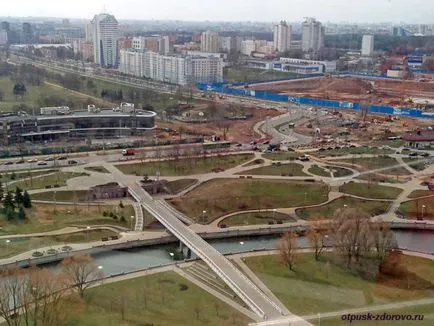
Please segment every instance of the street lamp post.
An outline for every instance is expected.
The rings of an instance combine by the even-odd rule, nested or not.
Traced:
[[[169,254],[171,257],[173,262],[174,258],[174,254],[175,253],[171,252]]]
[[[424,219],[424,215],[426,207],[426,205],[422,205],[422,212],[421,219],[423,220]]]
[[[135,217],[133,215],[129,218],[131,218],[131,229],[134,230],[133,225],[133,221]]]
[[[204,222],[206,219],[206,212],[207,214],[206,210],[203,210],[202,215],[202,221]]]
[[[86,227],[87,233],[87,239],[89,242],[90,235],[90,231],[91,227],[89,226]]]
[[[6,253],[8,256],[9,252],[9,246],[10,240],[8,239],[4,242],[6,242],[6,246],[7,250],[6,249],[7,253]]]

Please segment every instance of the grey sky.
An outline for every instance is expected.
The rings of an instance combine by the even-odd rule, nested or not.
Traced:
[[[420,23],[433,23],[434,0],[268,0],[129,0],[22,0],[18,2],[2,0],[1,11],[1,16],[49,16],[53,17],[90,18],[96,13],[101,12],[104,7],[119,19],[147,19],[164,20],[169,19],[202,21],[206,20],[247,21],[277,21],[283,19],[291,21],[298,21],[307,16],[313,16],[322,21],[346,22],[397,22]]]

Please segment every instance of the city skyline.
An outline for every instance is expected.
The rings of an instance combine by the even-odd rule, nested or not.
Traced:
[[[145,4],[138,0],[133,0],[122,2],[111,0],[91,2],[82,0],[76,0],[73,7],[60,5],[53,0],[42,0],[35,2],[28,0],[23,0],[19,7],[13,3],[5,3],[2,7],[2,15],[12,17],[50,17],[84,19],[90,19],[97,13],[105,11],[116,16],[120,20],[172,20],[195,21],[240,21],[240,16],[245,21],[277,22],[283,19],[289,21],[301,21],[305,16],[314,17],[323,22],[336,22],[375,23],[383,22],[400,23],[431,23],[432,19],[430,13],[434,11],[434,3],[423,0],[414,0],[410,2],[403,0],[366,0],[361,3],[349,2],[345,0],[294,0],[289,3],[285,3],[279,0],[270,0],[265,7],[262,1],[256,0],[234,2],[227,0],[221,0],[216,7],[209,1],[186,0],[181,3],[174,0],[163,0],[154,5],[149,3]]]

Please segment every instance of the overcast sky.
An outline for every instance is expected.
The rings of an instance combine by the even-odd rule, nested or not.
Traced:
[[[191,20],[200,21],[208,20],[243,21],[277,21],[283,19],[291,21],[298,21],[307,16],[315,17],[321,21],[344,22],[397,22],[420,23],[434,23],[434,0],[156,0],[54,0],[23,0],[17,1],[1,0],[0,16],[32,16],[82,18],[91,18],[94,14],[102,11],[105,5],[106,10],[120,19]]]

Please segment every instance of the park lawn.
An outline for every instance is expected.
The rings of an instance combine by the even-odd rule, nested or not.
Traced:
[[[355,179],[363,180],[371,182],[386,183],[405,183],[411,178],[405,176],[401,176],[395,175],[397,176],[384,175],[380,173],[365,173],[356,177]]]
[[[23,221],[8,221],[4,216],[0,216],[0,226],[2,227],[0,235],[13,234],[23,234],[52,231],[70,226],[107,225],[111,225],[129,228],[130,224],[129,217],[135,215],[133,207],[125,204],[124,208],[120,208],[117,202],[112,205],[105,204],[101,205],[60,205],[36,203],[32,203],[32,208],[26,210],[27,219]],[[107,213],[111,212],[119,217],[117,219],[103,215],[104,211]],[[122,222],[120,219],[121,216],[125,216],[126,222]]]
[[[241,166],[244,167],[254,166],[256,165],[263,164],[266,162],[262,159],[256,159],[243,165]]]
[[[9,77],[0,77],[0,87],[4,92],[4,96],[3,101],[0,101],[0,106],[1,110],[6,111],[10,111],[16,109],[17,106],[22,104],[31,107],[40,107],[38,99],[39,100],[40,96],[47,96],[45,95],[54,96],[68,100],[76,100],[77,96],[72,95],[60,88],[52,86],[41,81],[40,86],[25,84],[27,92],[24,96],[22,101],[20,97],[15,98],[13,91],[14,84]]]
[[[280,151],[278,152],[266,153],[262,154],[262,157],[266,159],[277,161],[281,161],[294,160],[301,155],[301,153],[293,151],[283,152],[285,151]]]
[[[284,176],[309,176],[303,172],[303,165],[296,163],[289,163],[287,164],[274,164],[269,166],[265,166],[252,169],[237,173],[237,174],[242,175],[261,175]]]
[[[408,219],[416,219],[423,216],[424,219],[429,220],[434,220],[434,197],[427,197],[423,198],[419,198],[415,200],[407,201],[402,203],[398,209],[400,213]],[[425,207],[422,215],[423,204]]]
[[[410,167],[417,171],[422,171],[426,169],[427,167],[424,162],[423,160],[422,163],[420,158],[413,158],[409,157],[411,158],[403,158],[403,161]]]
[[[30,194],[32,200],[54,201],[69,202],[88,202],[88,190],[77,190],[73,191],[69,190],[60,190],[58,191],[47,191]]]
[[[242,67],[225,67],[224,70],[224,78],[225,82],[236,82],[259,81],[266,81],[280,79],[288,78],[289,79],[296,78],[297,74],[286,72],[270,70],[270,71],[259,69],[250,68]]]
[[[372,170],[381,169],[388,167],[392,167],[389,169],[381,170],[381,174],[394,175],[410,175],[411,173],[405,168],[401,166],[396,166],[400,163],[394,158],[389,156],[377,156],[379,157],[361,158],[357,158],[345,159],[337,161],[333,161],[334,165],[335,164],[343,163],[352,165],[356,169],[360,171],[364,172]]]
[[[248,212],[236,214],[226,218],[219,223],[219,225],[233,226],[256,225],[261,225],[276,224],[277,222],[281,223],[294,222],[297,220],[286,214],[278,212],[268,211],[262,211],[260,212]]]
[[[177,179],[179,180],[169,181],[166,186],[168,187],[172,194],[176,194],[192,186],[198,182],[198,180],[196,179]]]
[[[350,170],[345,168],[334,166],[326,166],[326,168],[333,172],[333,177],[335,178],[339,178],[348,176],[353,175],[353,172]]]
[[[210,173],[217,169],[226,170],[237,166],[253,159],[253,154],[238,154],[236,155],[213,156],[204,158],[182,159],[178,160],[141,163],[123,164],[115,165],[119,170],[126,174],[147,175],[151,176],[156,174],[159,170],[161,176],[181,176],[197,174]]]
[[[105,167],[101,166],[92,166],[88,167],[85,167],[84,169],[89,171],[101,173],[110,173]]]
[[[84,309],[77,307],[71,306],[71,310],[82,310],[81,312],[70,316],[68,325],[75,326],[110,325],[135,326],[139,325],[180,326],[188,325],[192,326],[213,325],[227,326],[234,325],[247,325],[251,320],[233,308],[174,272],[165,272],[103,285],[89,289],[86,293]],[[125,306],[125,317],[123,321],[121,306]]]
[[[408,284],[411,288],[407,290],[407,280],[381,277],[374,281],[362,278],[358,275],[348,271],[331,262],[326,264],[332,254],[323,255],[320,261],[316,261],[313,254],[297,254],[293,272],[279,263],[276,255],[252,257],[245,258],[245,262],[265,284],[281,301],[292,313],[299,315],[306,315],[368,306],[408,300],[432,297],[432,292],[434,288],[434,261],[410,256],[402,256],[402,262],[410,271]]]
[[[405,145],[405,141],[403,140],[397,139],[399,140],[379,140],[369,144],[372,146],[376,146],[379,147],[384,146],[388,146],[392,148],[399,148],[404,146]]]
[[[346,183],[339,188],[340,192],[357,196],[369,198],[374,199],[396,199],[400,194],[403,190],[399,188],[381,185],[373,183],[360,183],[352,181]]]
[[[410,193],[409,198],[416,198],[430,196],[434,196],[434,191],[426,190],[414,190],[414,191]]]
[[[404,308],[385,310],[372,311],[372,315],[381,315],[385,313],[392,315],[423,315],[423,320],[412,321],[404,320],[396,321],[398,320],[373,320],[369,321],[369,326],[407,326],[412,323],[419,326],[432,326],[434,323],[434,304],[430,304],[428,305],[412,306],[408,306]],[[349,320],[342,320],[343,316],[339,313],[338,317],[328,318],[321,318],[320,323],[321,326],[349,326]],[[366,326],[368,321],[352,321],[351,324],[353,326]],[[319,325],[318,317],[314,319],[309,321],[315,325]]]
[[[327,200],[328,192],[328,187],[324,183],[316,182],[298,182],[286,180],[252,179],[215,179],[203,183],[181,197],[169,200],[170,203],[188,216],[202,223],[208,223],[221,216],[238,211],[260,209],[268,209],[290,207],[319,204]],[[203,211],[206,211],[205,221],[203,218]]]
[[[44,170],[24,171],[19,171],[11,172],[5,173],[7,172],[0,173],[0,180],[2,183],[6,183],[23,179],[31,177],[36,177],[42,175],[53,173],[59,171],[54,169],[50,169],[48,170]]]
[[[35,237],[24,239],[11,239],[11,242],[7,246],[2,240],[0,243],[0,258],[4,258],[12,256],[31,250],[37,250],[35,249],[46,247],[64,244],[83,243],[100,240],[104,237],[108,237],[116,235],[115,232],[108,230],[91,230],[77,233],[65,234],[64,235],[40,237]]]
[[[393,154],[395,151],[388,149],[381,149],[377,147],[368,147],[362,146],[360,147],[353,147],[337,149],[325,150],[312,152],[312,155],[321,158],[331,157],[335,157],[349,155],[358,155],[369,154],[376,155]]]
[[[29,190],[40,189],[44,188],[48,186],[52,186],[56,185],[60,187],[66,185],[67,180],[78,177],[90,175],[85,173],[65,172],[56,172],[48,175],[43,175],[11,183],[8,186],[14,189],[17,187],[24,190]]]
[[[296,210],[297,216],[303,219],[309,219],[319,217],[323,219],[331,219],[337,209],[345,207],[346,204],[350,208],[359,208],[367,212],[373,216],[382,214],[386,212],[390,205],[390,202],[384,201],[366,200],[347,196],[343,196],[334,200],[327,204],[320,206],[314,207],[300,208]]]
[[[317,165],[312,165],[308,170],[309,173],[319,176],[326,177],[331,177],[331,173],[327,170],[322,167],[321,167]]]

